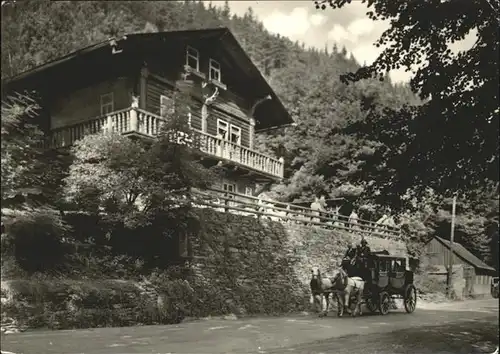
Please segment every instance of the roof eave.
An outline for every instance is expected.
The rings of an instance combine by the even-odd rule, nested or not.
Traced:
[[[70,53],[62,57],[56,59],[44,64],[40,65],[11,77],[7,78],[2,81],[2,85],[11,85],[21,81],[45,71],[51,68],[67,62],[73,59],[110,45],[110,43],[116,38],[111,38],[104,41],[91,45]],[[119,41],[123,40],[125,38],[121,38]]]

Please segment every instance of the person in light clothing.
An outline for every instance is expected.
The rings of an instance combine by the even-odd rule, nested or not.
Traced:
[[[315,197],[315,198],[314,202],[311,203],[310,208],[312,210],[312,214],[313,216],[311,219],[311,221],[315,222],[319,222],[321,220],[319,219],[321,208],[322,210],[321,205],[318,197]]]
[[[355,209],[353,209],[349,217],[348,222],[351,229],[358,229],[358,218],[359,220],[358,214],[357,214]]]

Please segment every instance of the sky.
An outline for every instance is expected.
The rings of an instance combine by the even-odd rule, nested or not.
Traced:
[[[250,6],[258,19],[262,21],[267,30],[287,37],[294,41],[304,42],[308,46],[312,46],[323,49],[326,44],[328,48],[332,48],[335,42],[339,48],[345,47],[361,65],[370,64],[376,59],[381,49],[374,47],[374,43],[388,26],[386,22],[370,20],[366,14],[366,6],[360,2],[355,1],[341,9],[334,9],[319,10],[315,8],[314,1],[229,1],[231,11],[237,15],[243,15]],[[395,70],[389,73],[393,82],[405,82],[409,80],[411,73],[407,73],[402,70]],[[475,35],[471,35],[458,44],[453,45],[453,49],[468,49],[475,42]],[[214,6],[223,6],[224,1],[211,1]]]

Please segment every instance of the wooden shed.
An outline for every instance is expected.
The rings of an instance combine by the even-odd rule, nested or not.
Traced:
[[[474,255],[459,243],[454,242],[453,247],[453,263],[455,267],[458,266],[463,269],[463,278],[465,285],[464,295],[467,296],[477,295],[482,296],[490,293],[490,284],[492,276],[495,276],[497,272],[496,269],[488,265]],[[420,261],[421,264],[428,264],[444,271],[449,263],[451,252],[451,246],[449,241],[437,236],[436,236],[426,244],[425,249]]]

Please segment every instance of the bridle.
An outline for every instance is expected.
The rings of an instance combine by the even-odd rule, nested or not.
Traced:
[[[338,272],[332,280],[332,284],[333,282],[334,284],[339,280],[341,280],[343,288],[345,289],[347,287],[348,283],[348,276],[346,272],[341,268],[340,268]]]
[[[317,272],[318,273],[315,273],[313,268],[311,271],[312,277],[312,279],[315,279],[320,280],[321,278],[321,274],[320,270],[316,268]]]

